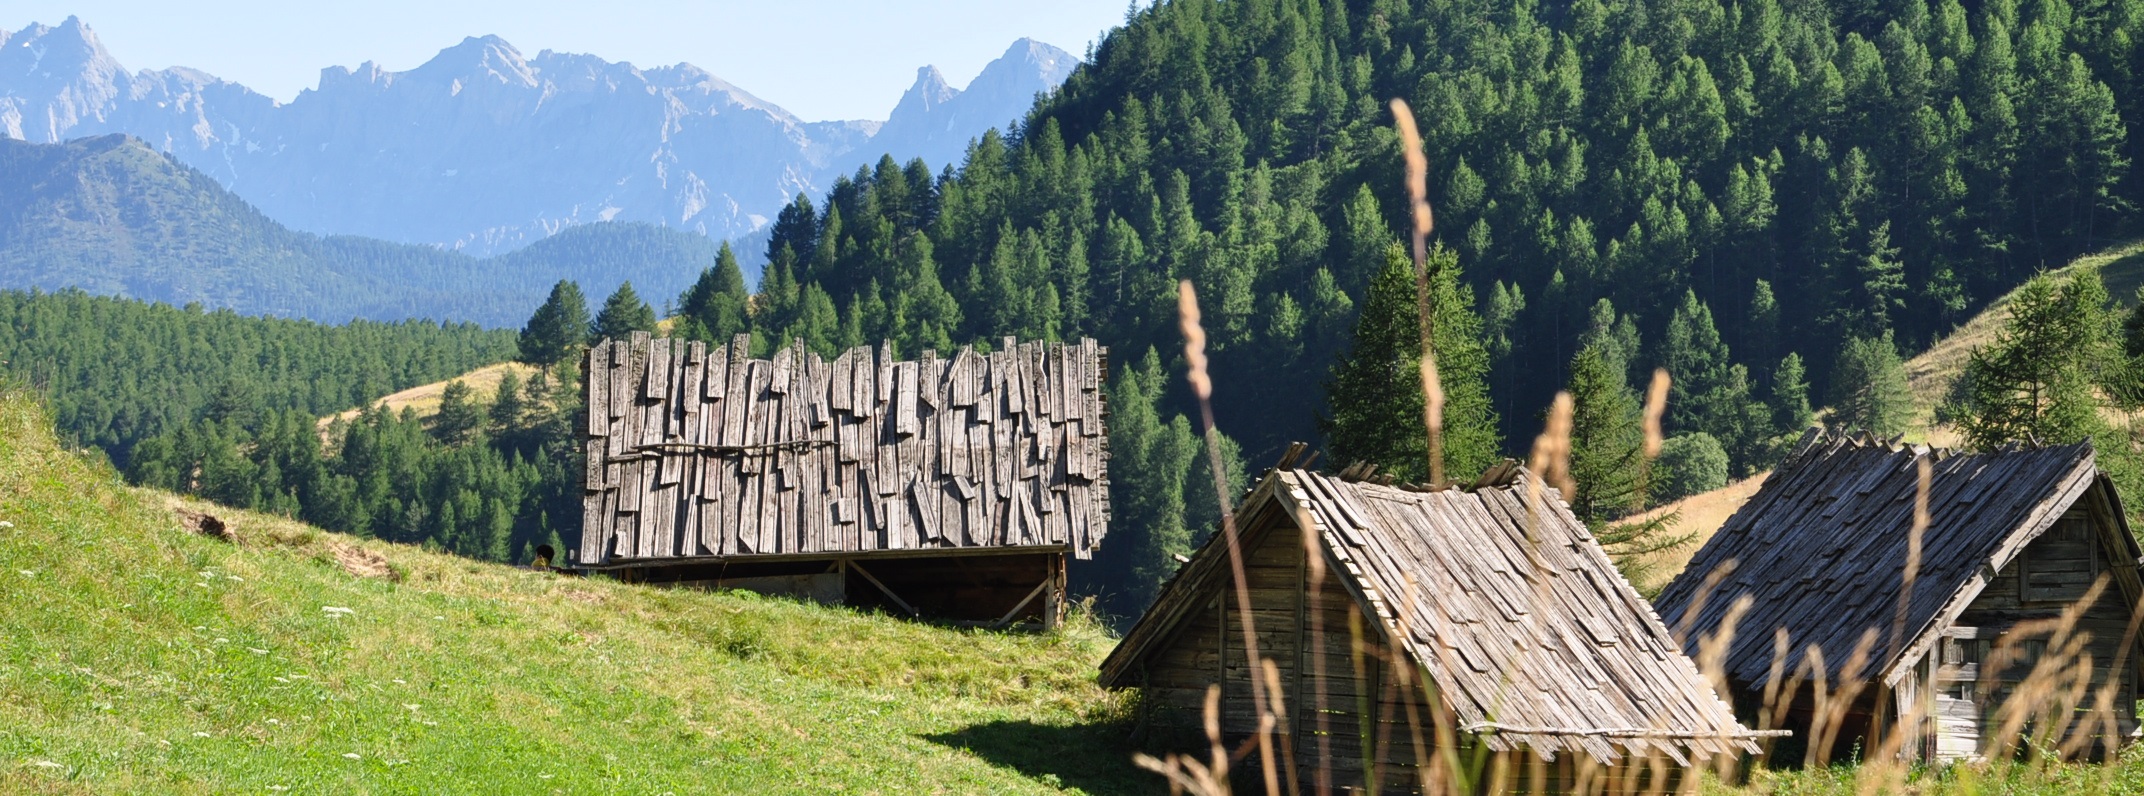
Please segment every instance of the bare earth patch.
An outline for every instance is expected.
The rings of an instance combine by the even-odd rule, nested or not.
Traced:
[[[330,541],[328,547],[338,564],[351,575],[364,578],[385,578],[393,580],[400,580],[386,557],[356,545]]]

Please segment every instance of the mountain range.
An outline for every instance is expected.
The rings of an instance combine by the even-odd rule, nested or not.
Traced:
[[[543,51],[530,58],[497,36],[469,37],[413,69],[392,72],[374,63],[323,69],[318,86],[285,103],[209,74],[181,67],[129,72],[105,49],[89,26],[71,16],[61,25],[0,32],[0,135],[42,144],[121,132],[141,139],[213,179],[275,220],[298,231],[437,245],[480,255],[509,251],[576,224],[599,221],[644,222],[727,240],[757,231],[800,192],[817,197],[837,177],[889,154],[901,162],[920,156],[936,169],[957,160],[969,139],[1023,117],[1036,95],[1060,84],[1080,60],[1061,49],[1023,38],[961,90],[953,89],[935,68],[925,66],[887,120],[810,122],[690,64],[646,68],[587,55]]]
[[[558,279],[573,279],[598,300],[629,276],[639,292],[659,304],[679,293],[715,261],[718,244],[703,235],[639,222],[580,223],[517,250],[482,259],[431,245],[397,243],[352,236],[321,236],[290,229],[271,220],[205,174],[130,136],[113,134],[52,145],[0,139],[0,288],[82,289],[92,293],[338,323],[355,318],[388,321],[421,318],[477,322],[490,327],[518,327]]]

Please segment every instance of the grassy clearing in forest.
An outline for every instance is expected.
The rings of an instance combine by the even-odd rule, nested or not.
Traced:
[[[1094,686],[1094,666],[1112,642],[1092,621],[1046,635],[949,629],[751,595],[659,590],[534,572],[322,532],[291,521],[126,488],[112,471],[61,449],[34,398],[0,393],[0,556],[0,792],[415,793],[731,792],[986,793],[1150,791],[1155,780],[1128,765],[1124,699]],[[210,513],[228,523],[234,542],[189,532],[176,508]]]

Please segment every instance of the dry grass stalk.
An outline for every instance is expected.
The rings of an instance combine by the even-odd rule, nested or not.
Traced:
[[[1554,398],[1543,433],[1536,438],[1529,461],[1529,466],[1536,478],[1529,482],[1529,498],[1536,501],[1540,500],[1540,489],[1544,481],[1553,482],[1566,500],[1575,491],[1570,481],[1569,462],[1574,403],[1569,392],[1559,391]]]
[[[1316,521],[1304,507],[1297,505],[1293,511],[1296,527],[1300,529],[1305,565],[1307,609],[1310,625],[1310,649],[1322,651],[1325,647],[1325,632],[1324,582],[1327,574],[1322,543],[1318,534]],[[1331,792],[1331,767],[1327,764],[1331,759],[1331,728],[1321,718],[1318,726],[1303,728],[1316,733],[1317,757],[1313,762],[1315,792],[1322,795]],[[1329,683],[1325,654],[1303,655],[1311,660],[1313,683]],[[1315,694],[1314,715],[1322,717],[1329,715],[1326,687],[1312,688]]]
[[[1229,756],[1222,742],[1219,705],[1221,693],[1220,685],[1210,685],[1206,691],[1203,707],[1204,727],[1209,743],[1210,763],[1202,763],[1189,756],[1173,753],[1164,758],[1158,759],[1144,753],[1135,753],[1133,757],[1135,765],[1163,776],[1169,782],[1171,794],[1190,794],[1194,796],[1226,796],[1231,792],[1228,784]]]
[[[1656,459],[1660,455],[1664,441],[1662,421],[1671,385],[1671,377],[1664,368],[1656,368],[1651,378],[1643,411],[1644,457],[1648,460]]]
[[[1442,487],[1445,482],[1442,457],[1442,410],[1444,398],[1435,363],[1436,354],[1433,341],[1434,313],[1427,259],[1427,241],[1434,228],[1433,214],[1427,198],[1427,159],[1413,114],[1406,101],[1394,98],[1390,105],[1401,142],[1402,153],[1406,166],[1405,184],[1410,200],[1413,257],[1421,357],[1419,368],[1425,403],[1424,418],[1428,449],[1430,484]]]
[[[1229,493],[1211,403],[1212,387],[1204,351],[1206,339],[1194,287],[1188,279],[1179,282],[1179,325],[1184,337],[1187,378],[1198,400],[1209,469],[1221,514],[1221,528],[1230,563],[1242,632],[1247,671],[1255,673],[1262,669],[1243,554],[1233,516],[1233,501]],[[1267,793],[1278,793],[1280,781],[1273,731],[1277,720],[1273,705],[1279,698],[1278,691],[1269,692],[1264,679],[1253,675],[1249,681],[1254,713],[1258,717],[1258,730],[1253,738],[1259,752],[1263,778]]]
[[[2050,755],[2060,760],[2062,748],[2083,749],[2098,740],[2085,731],[2080,739],[2072,735],[2106,723],[2097,720],[2080,723],[2076,717],[2086,698],[2095,668],[2086,647],[2092,634],[2078,629],[2079,622],[2107,588],[2108,578],[2102,573],[2081,599],[2067,607],[2056,618],[2021,622],[2000,638],[1980,670],[1980,688],[1985,692],[2000,686],[2000,675],[2023,663],[2032,665],[2025,677],[2015,685],[2011,696],[1997,707],[1993,731],[1986,742],[1996,759],[2010,759],[2023,750],[2037,758]]]

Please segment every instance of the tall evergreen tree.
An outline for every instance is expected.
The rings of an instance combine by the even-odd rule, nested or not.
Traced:
[[[2106,310],[2107,294],[2095,271],[2086,271],[2060,282],[2044,273],[2027,282],[2010,300],[2010,317],[1991,344],[1970,352],[1961,387],[1962,405],[1950,410],[1972,446],[1987,448],[2013,440],[2032,439],[2055,443],[2073,443],[2101,428],[2095,391],[2116,350],[2114,317]]]
[[[520,360],[540,366],[553,365],[568,358],[586,342],[589,318],[585,300],[577,284],[569,280],[561,280],[554,286],[545,303],[538,308],[522,330],[519,340]]]
[[[716,265],[703,271],[698,279],[679,299],[678,337],[726,344],[734,335],[749,331],[749,296],[740,266],[729,244],[725,241],[718,251]],[[784,216],[788,215],[792,209],[784,209]]]
[[[1374,277],[1356,326],[1351,350],[1335,367],[1326,387],[1330,414],[1320,421],[1337,461],[1367,460],[1404,479],[1419,480],[1427,476],[1427,446],[1420,375],[1421,348],[1412,263],[1396,243],[1387,249],[1385,267]],[[1444,400],[1443,450],[1446,472],[1455,479],[1483,471],[1500,457],[1500,440],[1487,386],[1488,356],[1481,342],[1481,321],[1473,314],[1471,296],[1459,283],[1457,255],[1440,247],[1431,254],[1432,338]]]
[[[634,332],[655,332],[658,320],[652,307],[640,299],[629,281],[621,283],[620,287],[609,297],[588,330],[593,339],[627,339]]]
[[[1861,430],[1881,436],[1892,436],[1903,432],[1912,419],[1913,405],[1906,373],[1891,333],[1887,332],[1880,337],[1851,339],[1840,353],[1831,378],[1831,425],[1844,430]]]

